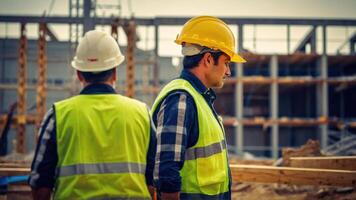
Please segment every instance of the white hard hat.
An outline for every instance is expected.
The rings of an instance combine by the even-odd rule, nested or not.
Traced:
[[[124,57],[121,52],[117,43],[113,37],[106,33],[102,31],[97,30],[87,31],[82,40],[80,41],[76,51],[76,55],[71,63],[73,67],[79,71],[88,72],[96,72],[105,71],[114,68],[120,64],[124,61]]]

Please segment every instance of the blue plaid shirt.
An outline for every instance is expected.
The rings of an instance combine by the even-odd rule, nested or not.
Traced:
[[[56,170],[58,159],[56,137],[56,128],[55,113],[52,107],[47,113],[44,118],[42,122],[41,127],[39,131],[39,139],[38,144],[36,148],[35,155],[31,168],[31,173],[29,179],[29,183],[32,188],[41,188],[39,187],[53,188],[56,180]],[[150,143],[148,152],[147,156],[146,175],[146,181],[148,185],[153,185],[153,177],[152,177],[154,165],[154,155],[156,150],[155,147],[155,134],[156,136],[155,128],[151,119]],[[116,93],[114,89],[110,86],[105,84],[91,84],[83,89],[80,94],[83,95],[108,94],[112,94]]]
[[[154,178],[155,185],[159,192],[179,192],[181,189],[181,179],[179,171],[182,169],[185,159],[185,150],[190,147],[194,146],[197,142],[199,135],[197,109],[192,96],[187,92],[177,90],[179,91],[173,91],[162,101],[153,114],[153,121],[157,128],[157,149],[155,161]],[[213,107],[213,103],[216,98],[214,91],[205,87],[201,81],[193,74],[187,70],[183,70],[180,77],[190,82],[195,89],[200,93],[201,93],[210,106],[215,116],[218,117]]]

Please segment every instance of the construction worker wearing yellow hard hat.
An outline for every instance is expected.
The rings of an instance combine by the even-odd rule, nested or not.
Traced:
[[[227,156],[226,143],[222,121],[215,111],[213,104],[216,96],[212,88],[222,88],[225,79],[231,75],[230,62],[236,62],[241,63],[246,62],[241,56],[236,53],[234,35],[226,24],[218,18],[210,16],[201,16],[190,19],[183,27],[175,42],[182,46],[183,62],[183,70],[180,77],[170,82],[161,90],[152,107],[151,113],[154,122],[157,127],[157,149],[155,161],[154,180],[160,199],[231,199],[231,179]]]
[[[150,145],[155,136],[155,129],[152,125],[147,107],[144,103],[117,94],[114,89],[116,78],[116,67],[124,61],[124,57],[121,52],[117,43],[109,34],[96,30],[86,32],[84,37],[79,44],[72,65],[76,70],[78,78],[84,87],[79,95],[55,103],[45,116],[41,126],[39,140],[32,166],[29,182],[33,190],[34,199],[50,199],[52,190],[54,199],[151,199],[147,184],[152,184],[153,165],[146,164],[150,158],[147,158],[148,152],[155,152],[155,146]]]

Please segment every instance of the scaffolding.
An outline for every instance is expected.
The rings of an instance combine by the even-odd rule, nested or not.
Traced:
[[[330,89],[337,91],[344,91],[356,85],[356,72],[352,65],[356,65],[356,59],[354,55],[355,37],[351,37],[348,41],[350,49],[350,55],[327,55],[327,30],[328,26],[351,27],[356,27],[356,20],[332,19],[299,19],[259,18],[222,18],[226,23],[237,26],[239,52],[248,62],[244,64],[238,64],[234,66],[233,71],[234,76],[226,81],[226,86],[218,91],[220,98],[225,100],[216,103],[218,113],[222,113],[229,141],[230,149],[240,155],[249,150],[268,151],[270,157],[278,158],[281,146],[282,129],[294,127],[312,127],[323,148],[329,145],[328,137],[329,127],[346,122],[349,128],[355,128],[356,115],[353,110],[344,112],[351,113],[346,117],[340,116],[336,118],[330,115]],[[83,26],[83,32],[99,25],[110,26],[112,35],[118,40],[118,28],[122,26],[127,36],[127,42],[126,55],[127,59],[126,72],[126,89],[123,89],[127,96],[134,97],[138,91],[145,92],[149,91],[153,97],[157,94],[161,85],[160,81],[163,75],[159,55],[160,27],[183,25],[189,18],[170,17],[140,18],[94,17],[90,14],[94,6],[84,0],[83,15],[78,14],[80,2],[77,0],[75,4],[71,1],[71,13],[69,17],[48,17],[44,18],[35,16],[1,16],[0,22],[4,23],[37,24],[70,24],[70,45],[78,43],[78,28],[73,27]],[[249,52],[244,49],[244,28],[248,25],[279,25],[287,27],[287,55],[268,55]],[[21,144],[24,139],[24,125],[33,121],[30,115],[26,116],[24,108],[24,95],[25,89],[35,88],[26,84],[26,73],[19,71],[19,87],[12,84],[1,84],[0,89],[5,90],[18,88],[18,100],[19,104],[17,118],[18,140]],[[142,63],[135,58],[136,28],[141,27],[154,27],[154,42],[153,59]],[[70,85],[63,87],[46,86],[46,54],[45,49],[38,58],[40,71],[37,89],[38,97],[38,118],[43,116],[46,89],[50,90],[73,89],[77,84]],[[283,100],[294,94],[290,91],[301,91],[305,95],[306,112],[301,115],[295,116],[291,115],[292,111],[284,111],[281,107]],[[296,47],[292,52],[290,30],[291,26],[311,26],[310,30]],[[140,64],[147,73],[147,65],[152,66],[152,74],[148,80],[144,79],[144,86],[138,88],[135,77],[136,73]],[[263,144],[249,144],[247,132],[256,127],[263,133],[258,136],[264,140]],[[322,31],[322,54],[317,54],[316,49],[318,42],[315,32],[320,27]],[[19,70],[23,70],[26,66],[26,53],[19,55]],[[346,69],[347,73],[334,75],[330,72],[336,67]],[[20,37],[20,51],[26,49],[25,32]],[[38,49],[43,49],[46,41],[40,38],[41,44]],[[301,68],[305,69],[306,73],[292,72]],[[1,116],[1,124],[4,124],[5,116]],[[46,30],[41,26],[40,33]],[[252,102],[257,102],[255,108]],[[24,151],[18,148],[19,153]],[[306,52],[309,46],[310,52]],[[73,46],[69,46],[72,51]],[[153,87],[148,87],[149,83]]]

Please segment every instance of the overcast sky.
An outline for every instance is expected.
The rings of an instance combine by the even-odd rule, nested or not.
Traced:
[[[137,17],[176,16],[184,16],[211,15],[225,17],[268,17],[291,18],[327,18],[356,19],[356,0],[244,0],[177,0],[173,1],[169,0],[115,0],[111,1],[107,0],[96,1],[102,5],[116,5],[114,9],[97,9],[97,14],[103,16],[120,15],[124,17],[133,15]],[[245,47],[253,51],[260,52],[282,53],[286,51],[286,45],[283,41],[286,37],[286,28],[282,26],[277,27],[273,26],[246,26],[245,30]],[[68,0],[0,0],[0,15],[41,15],[45,12],[51,16],[58,15],[68,15]],[[165,27],[160,29],[160,54],[165,55],[179,55],[179,49],[174,45],[173,41],[181,27]],[[328,29],[328,36],[331,42],[328,46],[328,51],[333,52],[338,48],[347,37],[354,33],[355,27],[336,27]],[[141,37],[139,47],[149,49],[153,47],[153,28],[139,27],[138,31]],[[0,23],[0,37],[19,37],[19,25],[7,24]],[[292,49],[308,31],[311,27],[292,27]],[[65,40],[68,36],[68,29],[65,25],[52,27],[60,39]],[[38,38],[37,25],[28,25],[29,38]],[[120,44],[125,44],[125,38],[121,36]],[[237,27],[231,26],[232,30],[236,34]],[[105,30],[109,31],[108,27],[97,27]],[[120,12],[117,8],[118,4],[121,7]],[[121,31],[120,35],[124,35]]]

